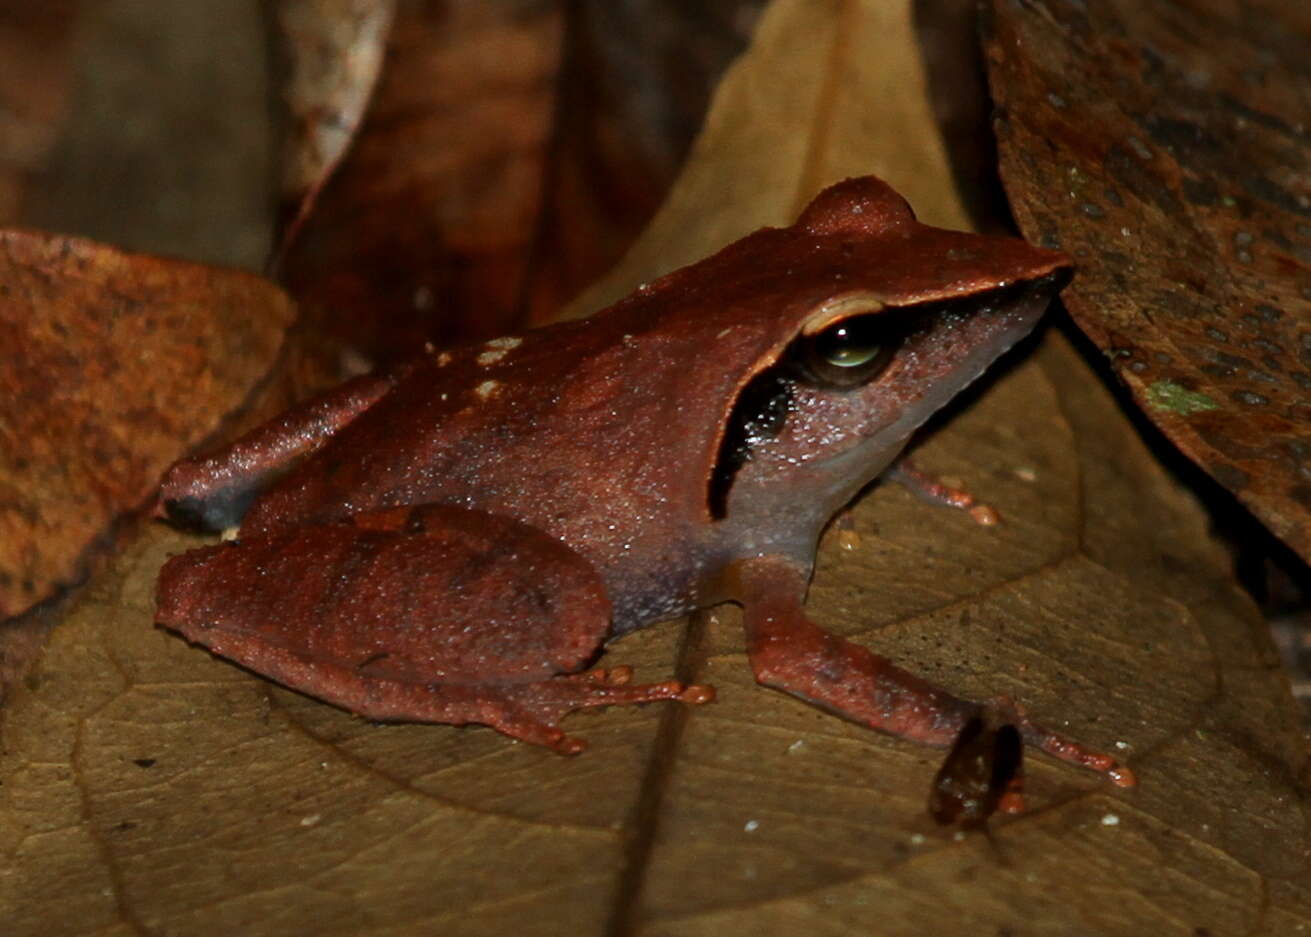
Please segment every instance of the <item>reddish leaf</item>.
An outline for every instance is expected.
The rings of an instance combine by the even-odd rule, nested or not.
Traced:
[[[1231,491],[1304,558],[1311,559],[1311,132],[1311,8],[1301,4],[1265,4],[1261,11],[1211,0],[1155,5],[1122,0],[1093,4],[1051,0],[996,0],[987,58],[1001,116],[998,123],[1003,173],[1021,226],[1030,237],[1063,246],[1079,260],[1079,275],[1063,297],[1076,320],[1103,349],[1144,410],[1182,450]]]
[[[400,2],[383,76],[359,138],[320,200],[314,217],[287,252],[284,279],[315,321],[372,357],[400,354],[424,340],[495,334],[525,320],[542,321],[616,260],[650,216],[678,167],[719,71],[745,43],[759,0],[687,10],[680,17],[653,5],[578,4],[566,18],[554,3],[418,2]]]
[[[555,4],[540,2],[517,6],[458,0],[452,3],[407,2],[399,4],[385,67],[370,112],[350,154],[320,195],[314,219],[303,227],[285,262],[285,279],[311,319],[372,356],[404,350],[437,333],[455,310],[476,310],[482,318],[468,330],[498,331],[514,314],[539,201],[543,159],[548,139],[561,24]]]
[[[143,503],[170,462],[213,431],[221,417],[240,403],[273,360],[294,310],[281,290],[249,274],[129,253],[80,239],[11,231],[0,233],[0,348],[6,349],[0,372],[0,618],[18,613],[79,576],[87,549],[107,532],[115,518]]]

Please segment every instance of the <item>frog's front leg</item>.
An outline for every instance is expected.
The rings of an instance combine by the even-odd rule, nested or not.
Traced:
[[[394,386],[402,370],[360,376],[307,400],[247,433],[219,451],[180,460],[169,468],[162,482],[156,513],[184,526],[213,531],[235,526],[268,480],[295,460],[311,453],[384,396]]]
[[[906,739],[941,747],[950,746],[981,709],[981,705],[963,700],[900,668],[863,647],[823,630],[806,618],[802,605],[808,581],[808,570],[781,556],[770,556],[741,561],[736,568],[740,602],[744,605],[747,651],[758,681],[815,703],[855,721]],[[1010,721],[1016,726],[1025,742],[1060,759],[1106,774],[1119,786],[1133,785],[1133,774],[1112,757],[1097,752],[1032,722],[1021,711],[1003,703]]]
[[[584,747],[557,727],[561,717],[574,709],[666,699],[701,702],[711,699],[710,689],[673,682],[629,686],[627,670],[579,672],[598,652],[609,630],[610,604],[595,568],[570,548],[526,524],[482,512],[438,504],[359,514],[348,523],[309,526],[198,549],[168,560],[160,574],[156,621],[264,676],[377,720],[487,724],[511,736],[567,754]]]

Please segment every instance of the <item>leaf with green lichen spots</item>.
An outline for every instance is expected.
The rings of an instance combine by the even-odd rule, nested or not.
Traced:
[[[1019,228],[1030,238],[1066,250],[1077,260],[1077,275],[1061,298],[1077,324],[1110,358],[1110,365],[1147,415],[1182,452],[1233,494],[1305,560],[1311,560],[1311,493],[1306,476],[1311,440],[1311,281],[1307,277],[1311,230],[1307,225],[1307,166],[1311,164],[1311,98],[1311,4],[1256,0],[1249,7],[1216,0],[1157,3],[1111,0],[1093,4],[992,0],[986,54],[994,100],[1000,168]]]
[[[1184,415],[1216,409],[1219,405],[1206,394],[1189,390],[1177,382],[1169,380],[1159,380],[1147,387],[1147,400],[1151,407]]]

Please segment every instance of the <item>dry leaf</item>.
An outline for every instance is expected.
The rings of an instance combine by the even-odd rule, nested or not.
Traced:
[[[996,0],[989,46],[990,75],[1002,116],[998,122],[1003,171],[1021,226],[1030,237],[1063,247],[1079,261],[1079,276],[1063,298],[1076,320],[1101,348],[1144,411],[1184,452],[1233,493],[1305,559],[1311,560],[1311,129],[1311,17],[1305,4],[1268,4],[1261,12],[1215,0],[1193,0],[1178,4]]]
[[[529,322],[540,323],[556,317],[563,306],[619,259],[659,206],[684,159],[704,115],[709,96],[725,67],[745,46],[764,0],[735,0],[713,4],[617,3],[605,0],[578,3],[566,23],[565,50],[556,95],[556,111],[541,208],[521,299],[522,313]]]
[[[242,402],[273,361],[294,310],[278,288],[252,275],[129,253],[80,239],[13,231],[0,232],[0,347],[5,349],[0,379],[0,619],[17,614],[79,577],[87,550],[109,534],[114,521],[147,500],[166,466],[215,430],[221,417]]]
[[[567,760],[509,742],[489,730],[428,726],[377,727],[240,671],[150,627],[154,576],[164,557],[198,542],[160,528],[121,558],[56,633],[41,669],[8,709],[0,765],[0,840],[10,861],[0,891],[13,935],[100,933],[370,934],[913,935],[942,933],[1277,934],[1311,924],[1305,865],[1306,811],[1298,781],[1306,751],[1295,710],[1260,622],[1229,576],[1198,507],[1163,474],[1085,367],[1059,342],[1047,341],[1036,356],[982,392],[920,451],[925,467],[964,478],[1006,518],[992,529],[881,486],[855,508],[856,550],[826,539],[809,606],[813,617],[968,695],[1007,693],[1085,742],[1124,749],[1143,782],[1131,792],[1038,756],[1029,761],[1031,812],[961,841],[931,825],[923,806],[939,753],[891,740],[752,685],[733,611],[650,629],[616,643],[606,661],[635,663],[640,680],[670,673],[717,682],[720,700],[696,709],[662,706],[575,715],[566,725],[593,743],[587,755]],[[724,81],[687,170],[656,221],[616,275],[591,294],[593,305],[763,223],[784,221],[816,189],[841,174],[883,173],[932,221],[960,224],[962,216],[927,102],[908,2],[783,0],[765,13],[753,48]]]
[[[354,136],[376,82],[395,7],[393,0],[279,0],[275,8],[276,24],[288,67],[284,98],[292,124],[284,150],[282,192],[284,226],[280,240],[289,241],[312,208],[319,190],[338,164]]]

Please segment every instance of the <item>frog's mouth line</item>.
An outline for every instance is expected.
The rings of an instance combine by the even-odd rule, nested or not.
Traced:
[[[712,520],[726,519],[730,493],[740,469],[751,460],[756,446],[781,434],[795,405],[796,389],[801,385],[818,388],[828,393],[857,394],[897,371],[897,365],[915,353],[918,338],[951,319],[1002,313],[1033,304],[1037,307],[1019,334],[1027,333],[1051,299],[1069,279],[1069,270],[1060,270],[1034,280],[1011,284],[962,298],[911,305],[884,307],[866,302],[848,304],[851,314],[842,319],[826,318],[826,333],[797,335],[773,360],[767,361],[741,388],[726,419],[708,484],[707,504]],[[823,348],[822,335],[839,328],[861,323],[875,326],[879,342],[884,346],[882,358],[871,352],[861,380],[833,382],[833,364],[814,361],[818,349]],[[979,365],[963,383],[969,383],[1006,349],[1002,348]]]

